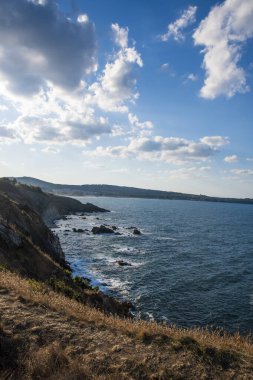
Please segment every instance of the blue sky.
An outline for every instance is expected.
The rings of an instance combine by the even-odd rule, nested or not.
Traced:
[[[253,197],[253,128],[252,124],[253,86],[253,0],[197,1],[137,0],[58,0],[3,0],[0,5],[0,176],[31,176],[58,183],[103,183],[224,196]]]

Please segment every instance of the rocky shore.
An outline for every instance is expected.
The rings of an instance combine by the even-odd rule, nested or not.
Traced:
[[[50,229],[55,219],[64,217],[69,214],[78,213],[106,212],[107,210],[100,208],[89,203],[83,204],[73,199],[65,197],[60,197],[42,192],[41,189],[24,185],[18,184],[14,181],[4,178],[0,180],[0,265],[31,279],[42,281],[49,287],[61,293],[72,296],[83,303],[88,304],[102,310],[106,313],[111,314],[115,314],[127,317],[131,316],[130,310],[131,304],[127,302],[121,302],[104,294],[98,289],[93,289],[85,279],[73,277],[69,266],[65,259],[64,253],[62,250],[59,239]]]

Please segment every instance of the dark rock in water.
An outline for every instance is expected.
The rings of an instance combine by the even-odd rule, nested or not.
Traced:
[[[83,220],[84,218],[84,220],[88,218],[84,217],[82,217]]]
[[[141,234],[140,229],[139,231],[136,227],[133,231],[133,234],[136,235],[140,235]]]
[[[83,229],[79,229],[73,228],[73,230],[72,228],[73,232],[78,233],[84,233],[84,230]]]
[[[64,220],[68,220],[68,219],[64,214],[64,217],[63,215],[61,219]]]
[[[99,234],[110,233],[114,233],[113,229],[110,228],[103,225],[99,226],[101,227],[93,227],[91,232],[94,234]]]
[[[133,265],[129,263],[122,260],[119,260],[115,262],[120,266],[131,266]]]
[[[100,220],[100,218],[96,217],[96,220]]]
[[[115,226],[110,227],[115,231],[116,229],[117,231],[117,227]]]
[[[69,229],[65,229],[64,232],[70,232],[70,230]]]
[[[118,236],[123,234],[120,234],[122,233],[117,232],[114,234]]]

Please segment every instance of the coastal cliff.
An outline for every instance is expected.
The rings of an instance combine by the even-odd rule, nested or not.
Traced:
[[[0,379],[37,380],[79,380],[84,379],[121,380],[140,379],[146,380],[189,379],[218,380],[238,379],[253,380],[253,346],[251,337],[242,337],[238,334],[229,336],[225,331],[211,331],[207,329],[187,329],[130,319],[129,303],[120,302],[92,288],[86,279],[79,277],[73,277],[66,261],[58,239],[44,222],[51,224],[56,215],[60,217],[72,212],[101,212],[106,211],[90,204],[85,205],[68,198],[54,196],[44,193],[40,189],[21,185],[5,179],[0,179],[0,367]]]
[[[69,213],[82,212],[103,212],[108,211],[90,204],[83,204],[73,199],[64,197],[60,197],[42,192],[39,188],[30,187],[25,185],[20,185],[13,181],[6,179],[0,179],[0,265],[17,273],[28,278],[44,282],[51,288],[61,293],[70,295],[82,302],[97,307],[105,312],[125,316],[130,316],[129,310],[131,305],[126,302],[119,302],[115,299],[107,296],[96,289],[94,290],[85,279],[72,277],[70,267],[66,261],[58,238],[48,227],[45,222],[51,225],[55,217],[61,217]]]

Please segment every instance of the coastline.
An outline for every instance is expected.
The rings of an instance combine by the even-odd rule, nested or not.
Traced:
[[[130,319],[134,318],[134,312],[135,308],[133,304],[126,298],[111,294],[111,290],[109,289],[108,284],[105,284],[98,279],[95,275],[91,274],[88,275],[85,271],[81,273],[74,268],[73,267],[73,263],[66,259],[65,254],[63,250],[66,265],[70,271],[73,278],[81,278],[88,283],[92,290],[99,292],[102,297],[105,297],[116,302],[118,306],[122,305],[123,314]],[[65,214],[51,220],[48,226],[54,235],[58,238],[61,246],[60,238],[57,233],[58,226],[56,222],[66,221],[67,217],[76,216],[81,218],[94,213],[90,212],[77,212],[73,213],[72,211],[67,214]],[[98,215],[105,212],[103,208],[102,211],[96,211],[96,215]],[[106,210],[106,212],[111,212],[110,210]]]

